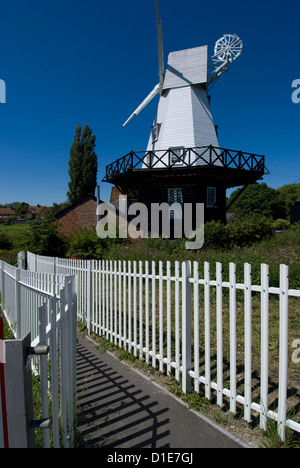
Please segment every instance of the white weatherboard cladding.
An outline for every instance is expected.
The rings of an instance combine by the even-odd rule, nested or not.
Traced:
[[[191,87],[192,103],[193,113],[194,135],[194,147],[203,146],[207,146],[211,145],[216,147],[220,146],[218,140],[215,127],[210,109],[210,106],[206,90],[201,87],[195,86]]]
[[[208,57],[207,46],[200,47],[173,52],[169,54],[164,83],[163,88],[165,90],[171,88],[179,87],[189,85],[205,83],[207,82],[207,73]]]
[[[147,150],[158,151],[176,147],[193,148],[201,146],[219,146],[218,140],[211,112],[206,90],[200,86],[185,86],[183,87],[170,89],[163,93],[159,102],[156,122],[161,125],[158,140],[153,143],[151,133]],[[158,163],[156,167],[163,166],[163,163]],[[166,154],[166,164],[168,156]]]
[[[194,136],[193,113],[193,109],[191,91],[191,87],[184,87],[172,89],[168,92],[167,105],[165,108],[165,115],[162,122],[161,130],[158,141],[155,146],[156,149],[163,149],[182,146],[187,147],[194,147]]]

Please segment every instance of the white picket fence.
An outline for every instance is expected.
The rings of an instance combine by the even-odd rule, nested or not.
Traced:
[[[222,406],[225,400],[229,399],[230,411],[235,415],[238,405],[244,405],[244,419],[250,422],[253,411],[260,414],[260,428],[266,430],[268,418],[277,421],[279,435],[284,440],[287,426],[300,433],[300,423],[287,418],[287,381],[289,358],[289,342],[288,327],[289,297],[300,297],[300,290],[289,289],[288,266],[280,265],[280,287],[269,287],[269,266],[261,264],[261,284],[252,285],[251,264],[244,264],[244,283],[236,283],[236,264],[229,264],[229,281],[224,281],[222,264],[217,263],[215,279],[208,263],[204,263],[204,276],[200,278],[198,262],[172,263],[103,261],[89,261],[41,257],[29,253],[27,257],[29,270],[59,274],[76,275],[78,280],[78,317],[87,324],[88,331],[102,336],[162,371],[173,372],[177,381],[181,381],[183,391],[188,392],[192,387],[197,392],[204,386],[206,399],[211,399],[214,393],[218,405]],[[270,409],[269,380],[270,364],[269,347],[270,307],[270,296],[276,296],[278,300],[279,339],[278,394],[277,411]],[[259,333],[260,345],[258,395],[253,383],[253,324],[253,294],[260,294],[260,316]],[[243,371],[237,369],[243,353]],[[243,314],[243,325],[236,328]],[[242,349],[240,344],[242,336]]]
[[[44,448],[54,447],[59,448],[61,444],[65,448],[74,446],[74,416],[76,392],[76,349],[77,309],[76,278],[72,276],[33,272],[16,268],[0,260],[0,286],[1,300],[0,304],[7,320],[17,339],[23,339],[26,335],[31,334],[31,347],[34,348],[40,345],[49,345],[50,349],[49,357],[41,355],[35,368],[40,375],[42,419],[49,419],[49,401],[51,402],[52,412],[51,420],[52,424],[52,440],[50,444],[50,428],[43,429],[43,440]]]

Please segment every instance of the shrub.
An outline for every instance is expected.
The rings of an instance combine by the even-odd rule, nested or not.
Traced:
[[[298,233],[300,232],[300,222],[298,222],[292,225],[291,226],[291,231]]]
[[[290,222],[284,219],[278,219],[274,221],[272,225],[275,231],[283,230],[288,230],[290,227]]]
[[[185,240],[183,239],[175,239],[171,240],[169,239],[165,239],[161,237],[157,238],[153,238],[149,237],[144,239],[144,244],[147,248],[165,252],[166,253],[171,255],[174,254],[180,254],[180,253],[185,251]]]
[[[13,247],[13,241],[4,233],[0,233],[0,249],[7,250],[11,250]]]
[[[69,240],[69,248],[67,254],[70,257],[74,257],[84,259],[100,259],[103,255],[104,249],[114,241],[110,239],[100,239],[97,235],[96,230],[93,226],[91,229],[83,228],[78,232],[72,235]]]
[[[32,231],[31,241],[28,246],[29,250],[36,254],[41,255],[50,256],[65,257],[67,243],[66,238],[59,232],[58,228],[58,224],[49,217],[44,219],[37,222],[31,227]]]
[[[205,224],[204,229],[204,247],[211,248],[224,248],[229,245],[228,228],[227,226],[223,224],[219,221],[210,221]]]
[[[251,215],[240,218],[237,218],[229,224],[228,223],[229,237],[232,244],[243,247],[258,242],[262,241],[264,239],[272,237],[274,233],[273,223],[271,219],[262,216],[256,215]]]

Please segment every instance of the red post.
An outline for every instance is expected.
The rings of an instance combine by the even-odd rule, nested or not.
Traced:
[[[0,360],[0,390],[1,394],[2,414],[2,419],[4,439],[4,448],[9,448],[8,428],[7,417],[6,398],[5,387],[4,364],[4,339],[3,320],[0,316],[0,348],[1,346],[0,355],[1,359]]]

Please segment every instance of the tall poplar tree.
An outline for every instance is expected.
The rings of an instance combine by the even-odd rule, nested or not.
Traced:
[[[97,173],[98,169],[97,156],[95,152],[95,146],[96,137],[92,133],[92,129],[86,124],[82,130],[80,125],[78,125],[75,130],[74,140],[70,149],[69,170],[70,181],[68,185],[69,189],[67,194],[69,202],[73,203],[90,194],[94,195],[97,182]]]

